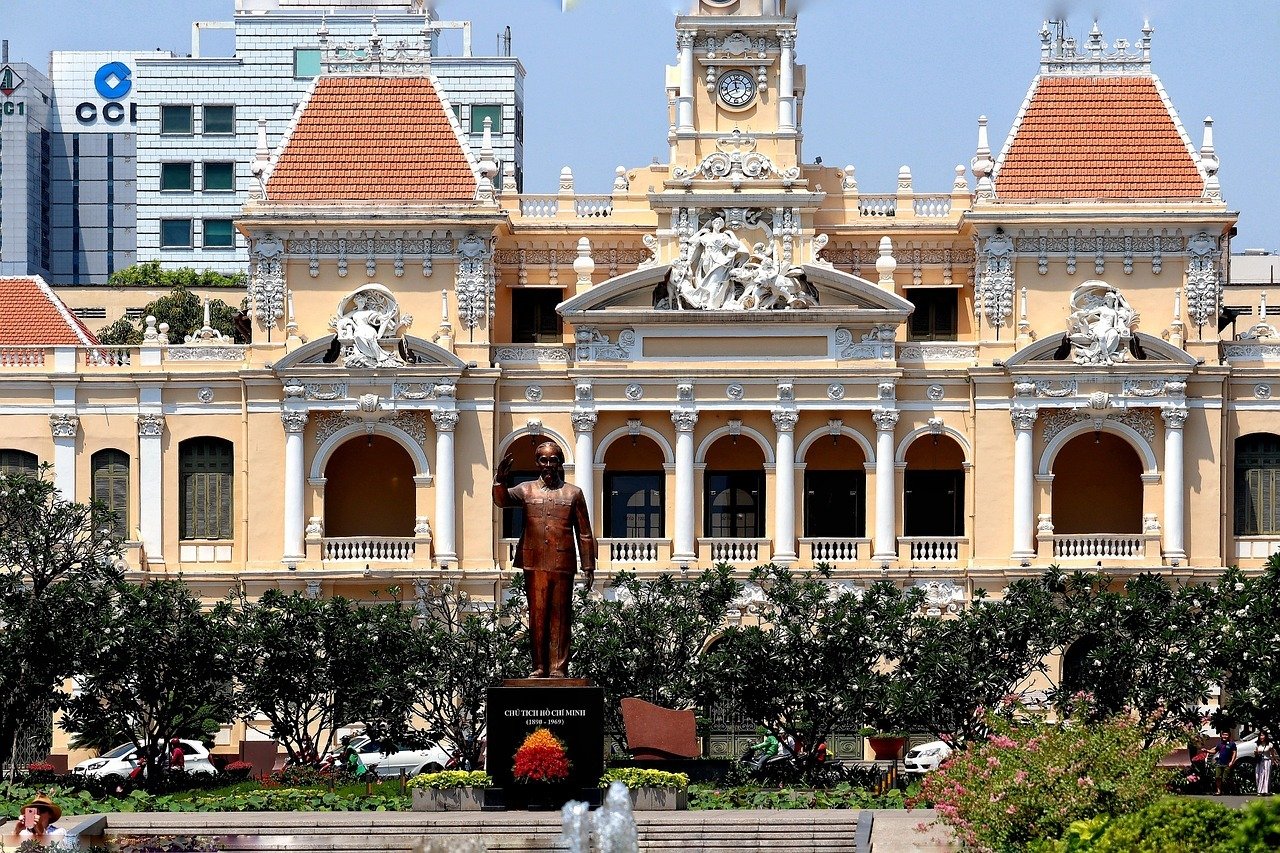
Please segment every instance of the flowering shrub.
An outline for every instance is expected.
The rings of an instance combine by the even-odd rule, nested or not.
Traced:
[[[1033,722],[1015,726],[992,717],[993,736],[985,743],[974,743],[951,757],[938,771],[926,777],[920,794],[911,805],[930,803],[964,843],[979,850],[998,851],[1025,850],[1032,841],[1061,838],[1074,821],[1136,812],[1162,796],[1170,774],[1156,767],[1166,750],[1162,747],[1143,748],[1143,730],[1129,719],[1114,718],[1090,726]]]
[[[563,781],[569,777],[570,766],[563,743],[546,728],[539,728],[527,737],[515,753],[514,769],[513,774],[517,780],[525,782],[548,782]]]
[[[234,761],[227,764],[224,768],[224,773],[233,779],[238,780],[247,779],[252,772],[253,768],[252,763],[244,761]]]

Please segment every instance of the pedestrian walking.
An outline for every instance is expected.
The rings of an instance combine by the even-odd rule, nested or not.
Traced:
[[[1257,740],[1255,758],[1256,788],[1259,795],[1270,796],[1270,779],[1275,749],[1266,731],[1261,731]]]

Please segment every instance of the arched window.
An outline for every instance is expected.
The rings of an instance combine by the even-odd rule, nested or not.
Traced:
[[[39,461],[36,455],[25,451],[10,449],[0,450],[0,474],[21,475],[37,475],[39,471]]]
[[[1235,536],[1272,535],[1280,533],[1280,437],[1272,434],[1253,434],[1236,439],[1235,447]]]
[[[128,519],[129,479],[130,460],[126,453],[115,449],[106,449],[93,454],[91,460],[93,500],[103,503],[114,515],[113,526],[113,534],[121,539],[128,539]]]
[[[208,436],[181,441],[179,449],[180,499],[181,510],[180,525],[180,538],[185,540],[196,539],[215,540],[232,538],[233,476],[234,455],[232,442]]]

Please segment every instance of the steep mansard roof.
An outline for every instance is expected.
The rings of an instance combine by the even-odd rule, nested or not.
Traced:
[[[439,96],[431,78],[427,78],[367,77],[319,77],[287,137],[266,186],[269,201],[473,201],[477,186],[477,175],[452,115]]]

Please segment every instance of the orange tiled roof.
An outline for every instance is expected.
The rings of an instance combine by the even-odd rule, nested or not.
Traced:
[[[1164,102],[1153,77],[1043,77],[1038,81],[1028,106],[995,176],[997,197],[1009,200],[1058,199],[1154,199],[1200,197],[1204,183],[1189,153],[1174,118]]]
[[[298,201],[379,200],[426,201],[473,200],[477,179],[430,79],[373,77],[319,78],[316,85],[270,176],[266,194],[270,201]]]
[[[99,341],[39,277],[24,276],[20,277],[0,277],[0,346],[96,345]]]

